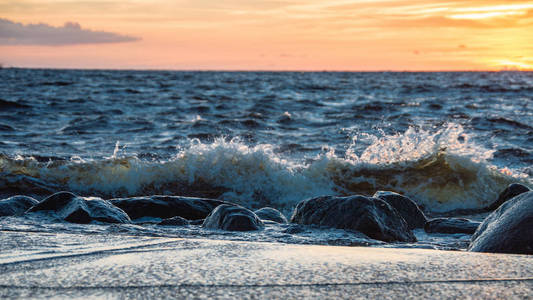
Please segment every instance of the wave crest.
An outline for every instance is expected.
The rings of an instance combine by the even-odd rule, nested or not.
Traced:
[[[205,144],[193,139],[189,146],[179,150],[173,158],[165,161],[147,161],[134,157],[119,157],[117,151],[109,159],[88,161],[78,158],[68,161],[40,162],[32,158],[0,156],[0,193],[46,194],[63,189],[86,195],[96,195],[108,198],[152,194],[174,194],[211,197],[237,202],[249,207],[273,206],[289,212],[296,203],[306,198],[326,194],[372,194],[377,190],[391,190],[408,195],[428,210],[441,212],[459,209],[475,209],[485,207],[497,198],[498,193],[510,183],[519,182],[531,186],[531,178],[508,169],[499,169],[487,162],[493,152],[479,147],[471,142],[460,126],[452,124],[434,132],[411,128],[401,134],[374,136],[356,136],[343,157],[336,156],[334,149],[328,148],[322,154],[304,161],[275,154],[273,145],[248,146],[237,139],[229,140],[218,138],[213,143]],[[358,141],[370,144],[358,154],[356,150]]]

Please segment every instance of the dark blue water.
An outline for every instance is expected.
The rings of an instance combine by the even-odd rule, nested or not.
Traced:
[[[288,210],[303,198],[325,193],[346,194],[357,193],[370,194],[379,189],[388,189],[408,194],[430,210],[443,211],[458,208],[475,208],[485,205],[510,182],[531,184],[533,156],[533,72],[472,72],[438,73],[208,72],[67,70],[0,69],[0,193],[7,195],[26,192],[39,197],[57,190],[68,189],[79,193],[108,197],[147,194],[184,194],[213,196],[258,207],[266,204]]]

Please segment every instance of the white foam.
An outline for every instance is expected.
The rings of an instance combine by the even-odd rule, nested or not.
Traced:
[[[358,137],[354,138],[355,144],[359,138],[371,139],[371,144],[357,155],[354,144],[347,151],[344,157],[336,157],[334,149],[326,147],[325,152],[307,162],[280,156],[273,151],[274,145],[265,144],[250,146],[237,139],[229,140],[220,137],[212,143],[203,143],[196,139],[192,140],[189,146],[179,150],[172,159],[160,162],[144,161],[134,157],[119,157],[120,151],[114,151],[113,156],[105,160],[87,161],[78,158],[67,162],[40,163],[31,159],[11,159],[0,156],[0,170],[9,174],[20,174],[65,187],[74,192],[112,196],[171,193],[187,187],[200,184],[206,188],[223,188],[227,190],[220,198],[254,208],[272,206],[289,213],[297,202],[310,197],[328,194],[371,194],[376,190],[390,190],[406,194],[431,211],[445,211],[467,208],[482,208],[494,201],[501,190],[511,182],[521,182],[531,186],[531,178],[508,169],[498,169],[487,162],[493,152],[473,144],[460,126],[451,124],[443,128],[430,131],[412,128],[401,134]]]

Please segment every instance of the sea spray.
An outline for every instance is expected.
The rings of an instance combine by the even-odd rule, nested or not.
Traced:
[[[102,160],[85,160],[80,158],[67,161],[40,162],[33,158],[0,156],[1,189],[5,190],[20,185],[27,187],[33,184],[47,191],[62,189],[85,195],[96,195],[108,198],[141,195],[166,194],[184,194],[216,197],[252,208],[272,206],[289,213],[296,204],[305,198],[327,194],[358,194],[371,195],[377,190],[392,190],[410,196],[428,211],[442,212],[458,209],[477,209],[485,207],[492,202],[506,185],[512,182],[520,182],[531,186],[530,178],[506,169],[500,170],[488,162],[492,152],[475,144],[459,125],[451,124],[431,132],[413,127],[402,133],[364,137],[372,143],[358,154],[354,143],[350,146],[343,157],[336,155],[335,149],[326,146],[323,153],[311,158],[296,158],[274,153],[275,146],[268,144],[248,145],[238,139],[217,138],[211,143],[203,143],[196,139],[192,139],[189,146],[179,149],[170,160],[149,161],[133,156],[120,156],[120,151],[114,151],[113,156]]]

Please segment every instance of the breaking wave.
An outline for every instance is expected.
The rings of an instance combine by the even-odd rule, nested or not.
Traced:
[[[296,203],[306,198],[326,194],[360,194],[371,195],[377,190],[390,190],[408,195],[427,211],[442,212],[460,209],[477,209],[485,207],[496,199],[499,192],[512,182],[519,182],[531,186],[532,182],[529,176],[506,168],[498,168],[488,163],[493,152],[473,144],[460,125],[451,124],[446,127],[429,131],[411,127],[402,134],[373,136],[367,134],[353,137],[353,142],[341,157],[331,147],[324,147],[323,153],[313,157],[302,158],[284,157],[274,151],[274,145],[266,144],[250,146],[237,139],[218,138],[212,143],[203,143],[195,139],[191,140],[189,146],[178,150],[173,158],[163,161],[150,161],[131,156],[121,158],[119,148],[115,149],[113,156],[102,160],[86,160],[76,157],[69,160],[51,160],[47,162],[31,157],[10,157],[0,154],[0,193],[45,196],[58,190],[68,190],[84,195],[94,195],[106,198],[158,194],[175,194],[218,198],[239,203],[252,208],[272,206],[289,213]],[[359,141],[370,145],[362,151],[356,151]]]

